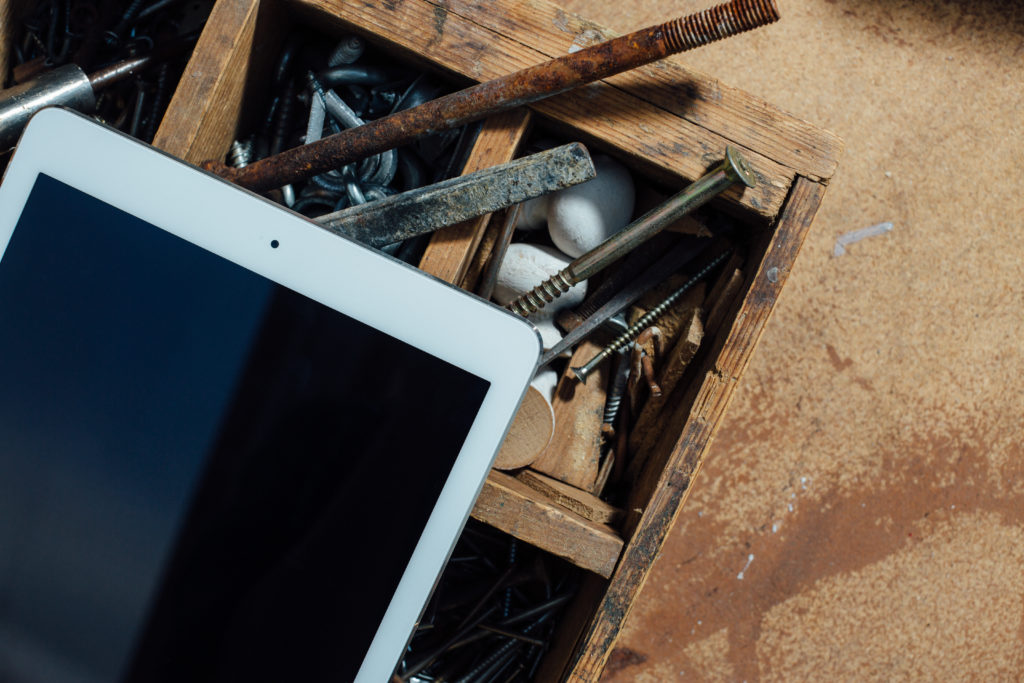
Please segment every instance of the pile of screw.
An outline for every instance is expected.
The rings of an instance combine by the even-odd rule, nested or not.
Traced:
[[[88,73],[127,59],[155,55],[155,59],[132,78],[103,91],[97,98],[96,117],[109,125],[147,142],[152,141],[187,60],[187,51],[181,48],[195,44],[213,5],[213,0],[122,0],[44,0],[33,4],[21,24],[21,32],[12,39],[11,48],[13,69],[10,75],[4,75],[7,86],[24,83],[51,69],[70,63],[76,64]]]
[[[490,527],[470,519],[446,568],[407,651],[395,672],[392,681],[405,683],[440,682],[475,683],[532,681],[548,648],[559,615],[575,592],[577,571],[569,565]]]
[[[374,53],[359,36],[344,36],[333,44],[300,33],[292,36],[283,49],[270,82],[272,90],[271,99],[257,131],[233,143],[226,163],[238,168],[299,145],[314,142],[325,136],[420,104],[439,96],[444,90],[438,82]],[[413,144],[381,153],[367,159],[313,177],[308,183],[287,185],[271,193],[272,197],[295,211],[312,218],[436,182],[458,174],[477,127],[464,127],[420,138]],[[385,249],[412,263],[427,242],[417,238]]]

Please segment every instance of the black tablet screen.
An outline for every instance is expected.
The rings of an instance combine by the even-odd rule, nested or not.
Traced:
[[[263,278],[47,176],[39,176],[0,265],[0,681],[350,680],[354,675],[487,390],[488,382]]]

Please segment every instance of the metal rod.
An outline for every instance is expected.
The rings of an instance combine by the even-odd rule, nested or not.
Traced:
[[[99,70],[89,75],[89,80],[94,90],[99,90],[123,79],[133,74],[146,67],[152,60],[152,56],[145,56],[121,61]]]
[[[48,106],[65,106],[90,114],[96,107],[95,92],[134,73],[148,64],[151,58],[147,56],[119,62],[87,76],[82,69],[74,64],[65,64],[42,74],[35,80],[0,91],[0,151],[5,150],[15,144],[29,118],[38,111]]]
[[[229,167],[218,161],[207,161],[205,167],[246,188],[261,192],[305,179],[387,150],[405,145],[421,136],[445,130],[545,98],[606,77],[776,21],[779,15],[773,0],[732,0],[725,3],[691,15],[613,39],[369,122],[362,126],[330,136],[310,145],[300,146],[240,169]]]
[[[540,195],[587,181],[597,174],[586,147],[579,143],[571,143],[503,164],[316,218],[315,222],[325,229],[375,247],[381,247],[510,206]]]
[[[506,308],[524,317],[539,310],[575,285],[601,271],[662,230],[683,215],[697,208],[735,183],[742,182],[748,187],[754,187],[756,180],[748,164],[736,148],[729,146],[726,151],[726,158],[708,173],[595,248],[579,257],[553,276],[508,304]]]

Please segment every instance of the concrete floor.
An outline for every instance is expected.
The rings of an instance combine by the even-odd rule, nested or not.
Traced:
[[[603,680],[614,682],[708,678],[716,680],[1013,677],[1024,676],[1024,388],[1024,354],[1024,251],[1020,236],[1024,213],[1024,4],[1010,0],[777,0],[783,19],[777,25],[681,56],[682,62],[765,98],[842,136],[847,147],[816,222],[682,515],[631,616]],[[707,7],[711,2],[655,0],[562,0],[566,7],[622,32]],[[838,235],[891,220],[892,232],[854,244],[839,258],[831,255]]]

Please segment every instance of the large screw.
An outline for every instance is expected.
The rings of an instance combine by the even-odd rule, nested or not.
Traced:
[[[662,204],[635,221],[622,231],[573,261],[565,268],[530,291],[522,295],[507,305],[508,309],[524,317],[538,310],[580,282],[599,272],[662,230],[681,216],[702,205],[735,183],[740,182],[751,188],[757,182],[747,162],[735,147],[729,146],[726,151],[726,158],[707,174]]]

